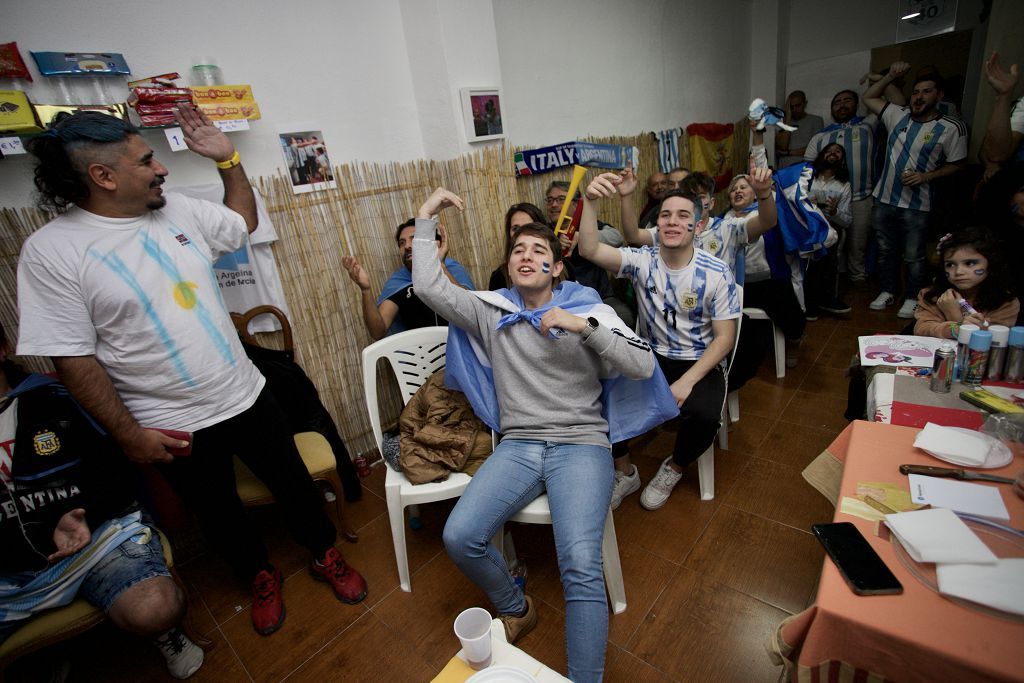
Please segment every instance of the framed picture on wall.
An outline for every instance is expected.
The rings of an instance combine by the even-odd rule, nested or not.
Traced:
[[[336,187],[333,171],[322,131],[309,126],[293,126],[278,130],[279,142],[286,164],[286,172],[291,181],[293,192],[297,194]]]
[[[506,137],[504,128],[501,89],[496,87],[477,87],[460,89],[467,141],[474,142],[501,139]]]

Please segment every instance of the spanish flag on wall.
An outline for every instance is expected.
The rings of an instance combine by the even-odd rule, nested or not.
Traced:
[[[719,192],[726,188],[733,176],[732,160],[734,124],[696,123],[686,127],[686,132],[689,137],[689,142],[692,170],[706,173],[714,178],[716,183],[715,192]]]

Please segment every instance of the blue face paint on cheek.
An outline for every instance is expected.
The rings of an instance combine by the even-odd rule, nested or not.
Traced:
[[[551,268],[550,264],[547,262],[542,262],[542,272],[546,274],[550,272]]]
[[[689,232],[693,232],[694,230],[694,224],[692,223],[688,223],[687,226],[687,231]]]
[[[973,271],[976,276],[981,276],[985,274],[987,270],[983,269],[977,269]]]

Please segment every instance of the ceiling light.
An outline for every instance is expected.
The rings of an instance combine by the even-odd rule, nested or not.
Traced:
[[[914,18],[915,18],[921,15],[921,12],[915,12],[902,17],[901,16],[901,20],[908,20]]]

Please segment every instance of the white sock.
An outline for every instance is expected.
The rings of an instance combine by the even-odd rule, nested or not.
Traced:
[[[152,641],[166,658],[169,674],[178,679],[185,679],[197,672],[202,665],[204,657],[204,651],[189,639],[180,628],[175,627]]]

